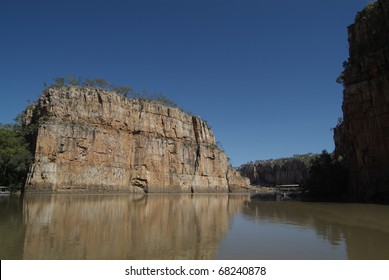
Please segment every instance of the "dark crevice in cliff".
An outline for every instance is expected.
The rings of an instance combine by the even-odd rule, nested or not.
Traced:
[[[200,136],[199,129],[202,129],[198,126],[200,126],[198,117],[194,116],[192,116],[192,121],[193,129],[195,136],[196,143],[199,144],[200,142]]]
[[[197,170],[199,165],[201,155],[200,150],[201,149],[199,144],[198,143],[196,150],[196,154],[195,163],[194,168],[195,166],[195,174]]]
[[[101,93],[100,92],[96,90],[99,104],[102,106],[103,105],[103,101],[101,95]]]
[[[201,148],[199,131],[200,127],[198,126],[200,126],[198,117],[192,116],[192,121],[193,129],[195,136],[195,140],[197,144],[195,159],[194,166],[194,174],[195,174],[199,166],[200,158],[201,155],[200,150]]]

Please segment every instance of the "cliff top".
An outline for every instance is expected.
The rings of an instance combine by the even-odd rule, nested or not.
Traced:
[[[161,93],[151,93],[146,90],[139,92],[136,91],[130,87],[115,85],[108,81],[101,78],[91,79],[77,78],[73,76],[69,76],[65,78],[63,77],[54,78],[52,84],[44,83],[44,89],[41,98],[46,95],[55,91],[62,92],[75,91],[84,92],[100,92],[100,94],[111,95],[117,94],[119,96],[123,97],[123,101],[128,100],[145,103],[150,103],[158,105],[162,105],[173,108],[176,108],[188,115],[192,116],[193,114],[186,111],[173,101]],[[39,103],[38,99],[31,107],[31,108]]]
[[[89,79],[75,78],[71,76],[67,78],[53,78],[54,82],[50,85],[44,84],[45,87],[39,99],[28,106],[24,113],[24,123],[28,125],[29,124],[36,121],[36,119],[32,120],[33,111],[38,107],[42,105],[42,102],[50,96],[54,96],[56,95],[60,98],[75,98],[70,96],[70,93],[80,93],[80,97],[85,95],[92,95],[97,93],[101,101],[101,96],[108,96],[109,101],[115,99],[124,102],[128,102],[140,104],[143,108],[144,104],[167,107],[182,112],[190,117],[194,116],[193,113],[187,111],[182,108],[176,103],[161,93],[156,93],[152,94],[145,90],[138,92],[129,87],[121,86],[116,86],[105,80],[100,78],[92,80]],[[39,114],[35,114],[35,117],[43,117],[49,112],[44,112],[40,110]],[[206,125],[210,129],[209,123],[205,120],[202,120]]]

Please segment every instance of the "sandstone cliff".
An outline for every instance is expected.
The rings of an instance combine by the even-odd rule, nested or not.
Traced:
[[[238,169],[241,175],[246,177],[250,179],[251,184],[256,185],[266,186],[270,186],[290,184],[301,184],[307,179],[308,173],[308,162],[311,156],[307,156],[305,160],[298,158],[287,158],[283,159],[262,161],[258,161],[254,163],[248,163],[241,166]]]
[[[26,114],[26,125],[36,128],[34,139],[35,159],[26,183],[26,191],[113,191],[136,192],[226,192],[248,188],[248,180],[241,177],[228,165],[226,154],[216,146],[214,134],[199,117],[187,115],[177,108],[170,107],[140,99],[129,99],[110,91],[94,88],[85,88],[65,86],[47,89],[40,98],[37,105]]]
[[[356,16],[355,23],[348,27],[349,57],[341,77],[345,87],[343,94],[343,124],[336,126],[334,137],[337,154],[346,156],[351,174],[350,183],[350,192],[360,198],[376,198],[389,193],[389,0],[378,0],[377,2],[370,4]]]

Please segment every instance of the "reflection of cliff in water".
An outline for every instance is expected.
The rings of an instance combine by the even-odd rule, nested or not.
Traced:
[[[21,197],[0,197],[0,259],[22,259],[22,252],[25,229],[22,217],[22,208],[23,206]]]
[[[212,195],[94,195],[69,194],[46,195],[28,194],[24,201],[24,214],[26,229],[24,248],[24,259],[209,259],[214,256],[218,243],[228,230],[229,222],[233,215],[239,211],[247,197],[239,196],[230,196],[226,194]]]
[[[301,227],[313,228],[319,236],[321,236],[329,241],[335,246],[342,242],[346,244],[348,259],[389,259],[389,206],[382,205],[360,204],[317,203],[299,202],[277,202],[252,200],[242,209],[243,215],[253,218],[280,224],[292,224]]]

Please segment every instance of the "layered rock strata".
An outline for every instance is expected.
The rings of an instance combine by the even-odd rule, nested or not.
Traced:
[[[306,164],[302,160],[294,159],[289,159],[284,162],[276,163],[270,161],[266,161],[253,163],[248,163],[243,165],[238,169],[241,175],[247,177],[252,185],[271,186],[279,185],[292,184],[300,184],[304,182],[307,178],[308,174],[308,168]]]
[[[337,154],[346,156],[351,174],[350,179],[350,192],[359,198],[371,198],[389,194],[389,0],[380,0],[369,5],[356,16],[355,23],[348,27],[349,57],[341,77],[345,87],[343,94],[343,123],[336,128],[334,137]]]
[[[35,149],[35,158],[26,183],[26,191],[113,191],[146,192],[225,192],[248,188],[248,180],[241,177],[228,165],[226,154],[216,146],[214,134],[199,117],[187,115],[179,109],[140,99],[129,99],[113,92],[95,88],[62,87],[47,89],[40,98],[37,105],[26,114],[26,125],[37,128],[33,141]]]

